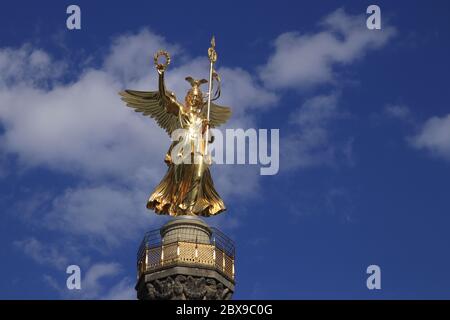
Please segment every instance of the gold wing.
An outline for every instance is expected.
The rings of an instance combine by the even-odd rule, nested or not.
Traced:
[[[211,128],[214,128],[219,126],[227,122],[231,116],[232,112],[230,107],[221,106],[211,102],[210,109],[210,119],[209,123]],[[205,119],[207,115],[207,104],[204,105],[203,112]]]
[[[128,107],[134,108],[136,112],[140,112],[147,116],[155,119],[159,126],[165,130],[170,136],[174,130],[180,128],[178,117],[179,107],[176,101],[175,95],[171,92],[163,95],[158,91],[144,92],[146,91],[125,90],[120,92],[119,93],[124,101],[125,101]]]

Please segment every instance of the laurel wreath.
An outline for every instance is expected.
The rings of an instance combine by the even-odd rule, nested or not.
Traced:
[[[163,50],[159,50],[154,56],[154,63],[158,69],[160,69],[165,70],[170,63],[170,56],[168,52]],[[166,57],[165,58],[165,62],[160,64],[159,59],[162,56]]]

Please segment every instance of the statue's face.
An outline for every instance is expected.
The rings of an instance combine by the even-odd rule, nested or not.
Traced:
[[[186,105],[188,108],[196,110],[201,109],[201,108],[203,104],[203,98],[202,93],[198,90],[189,90],[187,94],[185,99]]]

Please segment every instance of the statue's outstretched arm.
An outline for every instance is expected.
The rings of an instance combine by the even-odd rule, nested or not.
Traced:
[[[159,76],[159,83],[158,81],[159,87],[159,93],[161,97],[166,97],[166,92],[164,78],[164,70],[157,69]]]
[[[159,94],[161,98],[165,100],[165,103],[166,111],[175,115],[178,115],[178,113],[183,111],[183,105],[178,102],[174,93],[166,90],[164,78],[164,70],[160,69],[157,68],[157,69],[159,76],[158,86],[159,90]]]

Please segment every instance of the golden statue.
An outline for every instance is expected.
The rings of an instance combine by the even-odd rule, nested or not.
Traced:
[[[209,88],[206,99],[199,86],[209,82],[205,79],[195,80],[191,77],[185,78],[191,85],[191,89],[187,92],[184,105],[178,102],[174,93],[166,90],[164,79],[164,73],[170,62],[170,55],[164,51],[160,51],[155,54],[154,60],[159,77],[159,90],[151,92],[125,90],[119,93],[128,106],[134,108],[136,112],[140,112],[155,119],[158,124],[171,136],[173,141],[165,157],[165,161],[168,166],[167,173],[151,195],[147,203],[147,208],[152,209],[158,214],[167,214],[172,216],[187,215],[212,216],[226,210],[225,205],[214,187],[209,168],[212,159],[208,153],[208,143],[213,142],[209,138],[209,128],[214,128],[226,122],[231,116],[230,108],[217,105],[211,102],[220,97],[220,78],[214,70],[214,64],[218,58],[215,49],[215,42],[213,36],[208,53],[210,64]],[[217,81],[218,85],[213,98],[211,94],[213,89],[213,80]],[[158,62],[159,56],[163,56],[167,59],[164,64]],[[175,139],[173,133],[177,133]]]

